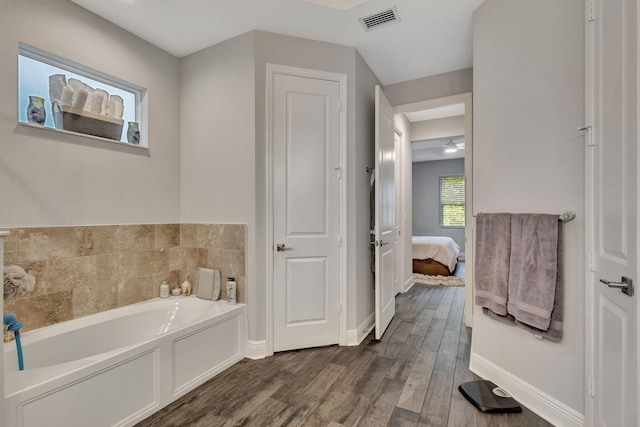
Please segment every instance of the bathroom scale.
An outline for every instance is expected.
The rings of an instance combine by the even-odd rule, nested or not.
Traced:
[[[502,389],[490,381],[483,380],[479,381],[474,381],[460,384],[458,388],[462,395],[479,410],[484,413],[496,414],[501,413],[517,413],[522,412],[521,406]]]

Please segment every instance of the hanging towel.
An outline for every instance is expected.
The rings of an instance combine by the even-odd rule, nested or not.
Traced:
[[[476,286],[475,303],[500,316],[507,316],[509,268],[511,245],[511,215],[506,213],[496,213],[494,214],[478,214],[476,220],[475,286]]]
[[[509,269],[509,282],[507,311],[519,322],[541,330],[549,329],[555,299],[556,283],[558,275],[558,216],[545,214],[513,214],[511,218],[511,253]]]
[[[519,326],[523,327],[538,337],[545,338],[551,341],[558,342],[562,340],[563,334],[564,289],[564,273],[563,268],[564,256],[563,243],[562,222],[557,222],[558,231],[557,248],[557,261],[556,259],[557,273],[555,279],[555,285],[553,306],[548,329],[542,330],[531,326],[516,318],[516,322]]]

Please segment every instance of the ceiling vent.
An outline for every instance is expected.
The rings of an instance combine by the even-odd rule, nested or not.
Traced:
[[[369,31],[380,28],[387,25],[400,21],[400,18],[397,11],[396,7],[393,7],[359,19],[365,31]]]

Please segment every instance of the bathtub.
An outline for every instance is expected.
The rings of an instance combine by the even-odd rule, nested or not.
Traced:
[[[243,358],[246,339],[246,308],[244,304],[229,305],[222,301],[211,301],[181,296],[153,300],[116,309],[57,324],[21,334],[23,347],[25,371],[18,370],[15,342],[4,343],[5,374],[5,427],[68,427],[131,426],[165,406]]]

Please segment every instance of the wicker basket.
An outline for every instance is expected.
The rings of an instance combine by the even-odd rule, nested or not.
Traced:
[[[53,115],[55,126],[58,129],[96,136],[114,140],[120,141],[124,122],[122,119],[111,118],[85,111],[83,109],[67,107],[54,102],[52,106]]]

